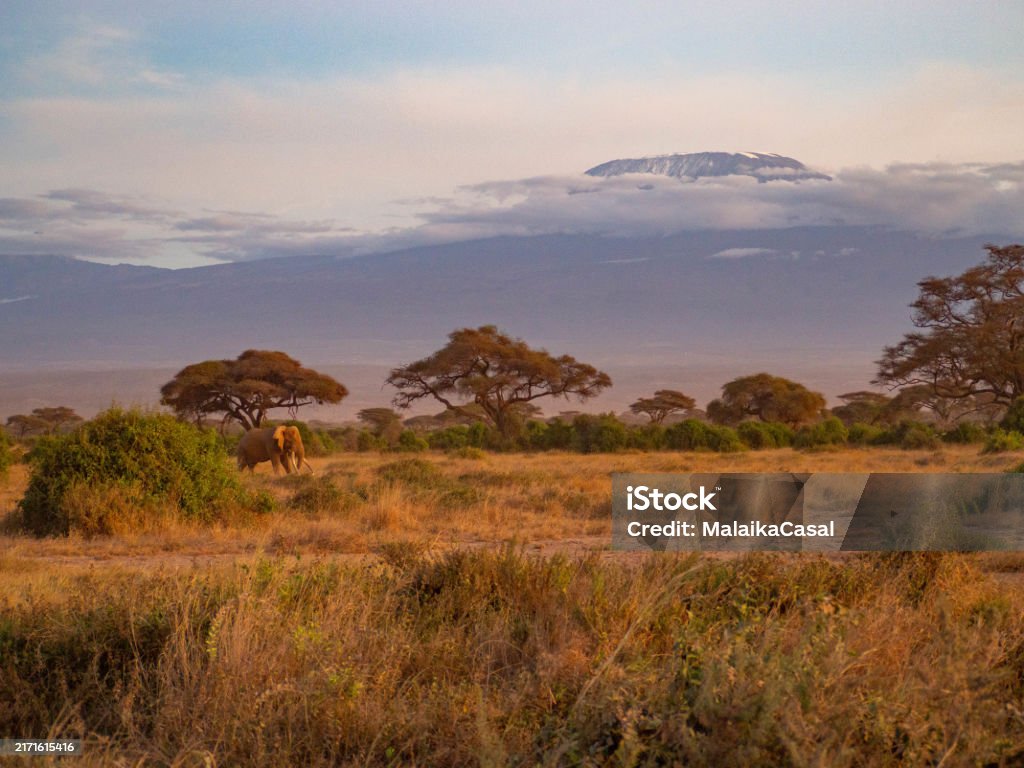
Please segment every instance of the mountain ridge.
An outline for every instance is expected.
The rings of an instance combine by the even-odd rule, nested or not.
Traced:
[[[584,172],[588,176],[609,177],[632,173],[659,175],[682,179],[690,179],[736,175],[751,176],[762,182],[774,181],[831,180],[830,176],[812,170],[799,161],[792,158],[773,153],[742,152],[738,153],[716,152],[701,152],[697,153],[671,154],[636,158],[612,160],[593,167]]]

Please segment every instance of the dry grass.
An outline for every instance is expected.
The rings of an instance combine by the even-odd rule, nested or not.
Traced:
[[[0,624],[0,701],[0,732],[24,736],[83,737],[88,744],[76,765],[666,765],[911,765],[1018,764],[1024,756],[1024,603],[958,555],[858,557],[839,563],[812,557],[755,556],[729,561],[657,556],[626,562],[564,558],[527,558],[513,551],[457,551],[435,559],[395,546],[385,562],[361,565],[276,559],[191,572],[139,572],[119,567],[66,574],[40,573]]]
[[[274,478],[267,465],[246,481],[253,489],[267,491],[279,501],[276,513],[231,524],[203,525],[171,520],[148,520],[145,526],[115,531],[115,535],[38,540],[17,534],[13,527],[15,503],[26,483],[25,467],[15,466],[8,481],[0,486],[0,549],[15,554],[68,560],[173,555],[203,557],[268,553],[366,553],[396,540],[428,542],[435,547],[480,542],[542,542],[554,540],[607,538],[610,534],[610,473],[617,471],[678,472],[701,471],[822,471],[1001,472],[1019,465],[1024,454],[979,455],[976,447],[949,446],[935,452],[880,449],[802,452],[785,449],[734,454],[688,453],[650,453],[591,455],[549,453],[497,455],[472,460],[431,453],[415,460],[392,454],[347,454],[312,460],[318,477]],[[385,468],[427,462],[429,478]]]
[[[278,479],[262,471],[246,482],[277,497],[278,511],[242,525],[197,526],[170,521],[110,536],[35,540],[9,532],[0,539],[0,735],[86,738],[88,748],[75,764],[92,765],[881,765],[1020,765],[1024,760],[1024,598],[1019,587],[1022,555],[757,556],[737,558],[588,554],[567,557],[556,544],[570,538],[605,546],[610,532],[610,471],[1003,471],[1021,463],[1021,455],[979,456],[975,448],[949,447],[937,452],[881,450],[804,453],[782,450],[742,454],[492,455],[476,459],[439,456],[347,455],[314,461],[318,476]],[[26,478],[18,466],[0,489],[0,515],[11,512]],[[555,541],[554,554],[528,557],[524,546]]]

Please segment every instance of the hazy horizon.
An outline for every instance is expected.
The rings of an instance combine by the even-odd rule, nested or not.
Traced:
[[[124,407],[159,408],[159,388],[178,372],[179,366],[153,367],[131,367],[82,368],[52,367],[0,372],[0,420],[17,413],[29,413],[35,408],[66,404],[87,419],[115,404]],[[720,395],[721,385],[734,378],[761,372],[748,366],[729,364],[697,371],[682,365],[665,364],[658,366],[599,366],[612,376],[613,386],[594,399],[581,403],[574,399],[546,398],[536,403],[547,418],[569,410],[589,413],[626,412],[631,403],[659,389],[682,389],[697,400],[697,407],[703,409],[710,400]],[[354,420],[358,410],[374,407],[390,407],[395,391],[383,383],[391,368],[384,365],[347,364],[325,361],[302,361],[311,367],[334,377],[348,387],[350,394],[339,405],[305,406],[299,412],[298,418],[336,423]],[[804,370],[775,367],[769,372],[796,379],[812,389],[826,391],[829,408],[840,404],[836,396],[849,391],[877,389],[865,381],[860,386],[850,370]],[[404,417],[439,413],[444,407],[433,401],[425,401],[402,413]],[[285,408],[270,413],[270,419],[288,419]],[[853,365],[853,374],[869,372]]]

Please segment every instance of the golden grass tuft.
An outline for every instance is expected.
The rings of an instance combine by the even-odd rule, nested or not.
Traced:
[[[82,765],[159,764],[275,765],[528,763],[545,765],[744,764],[1011,764],[1022,757],[1024,722],[1018,706],[1024,677],[1024,601],[975,568],[970,558],[956,555],[862,556],[835,563],[819,557],[752,556],[726,561],[695,557],[656,557],[610,562],[592,556],[532,558],[516,550],[433,552],[412,546],[386,548],[384,562],[354,564],[277,558],[188,572],[87,571],[25,586],[30,598],[5,610],[0,695],[14,706],[0,711],[0,732],[86,739]]]

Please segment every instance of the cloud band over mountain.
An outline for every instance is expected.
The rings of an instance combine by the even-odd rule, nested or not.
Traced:
[[[765,183],[741,175],[686,181],[648,174],[627,174],[603,179],[584,175],[539,177],[462,186],[451,197],[412,201],[422,224],[379,233],[360,232],[328,219],[308,220],[251,212],[221,211],[185,211],[150,200],[86,189],[60,189],[34,196],[0,198],[0,253],[55,254],[110,261],[159,262],[161,256],[187,250],[222,262],[307,254],[348,255],[502,235],[527,235],[561,233],[624,236],[679,233],[691,230],[754,229],[839,225],[878,226],[937,235],[989,234],[1010,237],[1024,237],[1024,162],[995,164],[901,164],[884,169],[852,168],[836,172],[833,180],[778,181]]]

